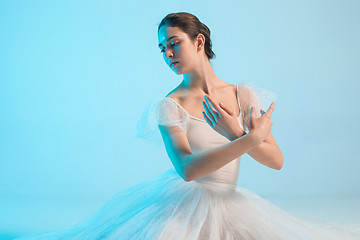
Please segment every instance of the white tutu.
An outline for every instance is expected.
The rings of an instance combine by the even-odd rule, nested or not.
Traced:
[[[115,194],[104,206],[84,220],[71,227],[23,237],[17,239],[69,240],[100,240],[104,239],[119,240],[360,240],[360,226],[350,227],[331,222],[318,223],[302,220],[291,215],[249,190],[236,186],[239,173],[240,156],[212,173],[189,182],[184,181],[174,169],[170,169],[139,184]],[[152,141],[162,139],[157,125],[172,126],[178,126],[186,135],[193,154],[227,144],[229,140],[212,129],[206,121],[192,116],[179,104],[174,99],[160,97],[149,104],[138,124],[138,136]],[[260,109],[267,109],[274,100],[276,95],[266,90],[245,82],[236,86],[236,93],[240,115],[238,116],[239,126],[248,132],[245,122],[249,119],[251,105]],[[261,112],[255,112],[258,118]]]
[[[58,240],[65,239],[98,240],[102,239],[123,240],[351,240],[360,239],[360,227],[350,227],[331,222],[316,223],[303,220],[294,217],[250,190],[230,184],[206,180],[186,182],[180,177],[174,169],[169,169],[163,173],[117,193],[102,207],[86,219],[71,227],[18,238],[25,240],[35,239]]]

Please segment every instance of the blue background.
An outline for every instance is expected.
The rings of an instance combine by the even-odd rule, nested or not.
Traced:
[[[161,173],[172,166],[163,146],[156,146],[136,137],[136,124],[148,102],[156,96],[166,96],[182,79],[166,65],[158,48],[157,26],[168,13],[186,11],[194,14],[210,28],[214,51],[217,57],[211,61],[215,72],[222,80],[234,84],[247,81],[278,94],[272,116],[273,122],[272,132],[285,158],[284,166],[279,172],[260,164],[247,155],[242,156],[238,185],[253,191],[290,212],[340,221],[360,221],[360,189],[359,118],[360,60],[359,1],[192,1],[186,0],[179,2],[155,1],[0,1],[0,164],[0,238],[6,239],[19,234],[54,229],[74,224],[99,208],[115,193]]]

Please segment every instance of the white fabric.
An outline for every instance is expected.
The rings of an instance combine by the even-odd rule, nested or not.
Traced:
[[[187,132],[189,124],[191,118],[188,112],[182,107],[170,98],[166,97],[157,97],[148,104],[143,113],[137,125],[137,130],[136,137],[145,139],[151,142],[156,142],[163,141],[157,125],[177,126],[186,132]],[[257,86],[249,82],[242,82],[237,85],[237,94],[241,117],[241,122],[244,127],[245,132],[247,133],[248,129],[244,121],[248,121],[250,113],[250,109],[252,106],[256,107],[256,112],[254,112],[257,117],[261,116],[259,110],[262,109],[266,112],[272,101],[275,102],[277,95],[274,93],[263,88]]]
[[[139,121],[137,125],[137,133],[136,137],[146,139],[151,141],[156,140],[162,140],[161,135],[158,128],[158,124],[162,125],[171,126],[178,126],[185,131],[187,126],[188,118],[187,113],[181,108],[175,104],[175,102],[168,98],[162,97],[160,98],[156,98],[148,104]]]
[[[251,107],[255,107],[253,112],[254,116],[259,117],[261,116],[260,109],[267,111],[270,106],[271,102],[275,102],[277,98],[276,94],[265,89],[257,86],[248,82],[244,82],[237,85],[239,92],[238,96],[242,115],[243,122],[244,121],[249,121]],[[247,124],[244,123],[245,132],[248,133]]]
[[[360,240],[360,226],[345,226],[332,222],[311,222],[296,218],[250,190],[236,186],[238,178],[241,157],[238,158],[214,172],[190,182],[185,182],[173,168],[129,188],[116,193],[105,205],[90,216],[77,224],[68,228],[43,233],[19,239],[27,240],[34,239],[59,240],[63,239],[84,240],[106,239],[119,240],[341,240]],[[162,98],[145,114],[147,121],[139,128],[141,132],[140,136],[153,137],[158,123],[178,126],[185,131],[193,152],[203,151],[230,142],[226,138],[216,132],[203,120],[191,116],[179,105],[175,101],[168,98]],[[265,111],[270,104],[270,97],[266,99],[261,96],[274,96],[265,91],[258,91],[260,88],[238,88],[238,102],[241,106],[243,111],[239,116],[239,123],[243,128],[243,122],[247,115],[247,110],[253,105],[261,106]]]

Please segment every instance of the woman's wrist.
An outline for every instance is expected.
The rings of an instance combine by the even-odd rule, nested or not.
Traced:
[[[243,131],[240,132],[235,134],[231,136],[227,137],[230,141],[233,141],[245,135],[246,133]]]
[[[254,147],[261,143],[262,141],[254,131],[249,131],[246,135],[246,136]]]

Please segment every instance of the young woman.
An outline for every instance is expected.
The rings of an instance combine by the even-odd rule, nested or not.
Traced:
[[[239,170],[241,156],[246,153],[260,163],[277,170],[282,168],[284,160],[283,156],[271,132],[272,122],[271,115],[274,110],[274,93],[245,82],[234,85],[224,82],[216,76],[209,61],[215,56],[211,49],[210,30],[193,15],[184,11],[167,15],[161,22],[158,28],[159,47],[166,63],[175,73],[183,75],[183,81],[170,93],[151,102],[138,123],[138,137],[152,139],[161,138],[174,168],[114,195],[103,207],[83,221],[69,228],[39,234],[20,239],[82,239],[157,240],[329,240],[360,239],[360,228],[352,228],[333,223],[320,224],[306,221],[296,218],[249,190],[236,186]]]

